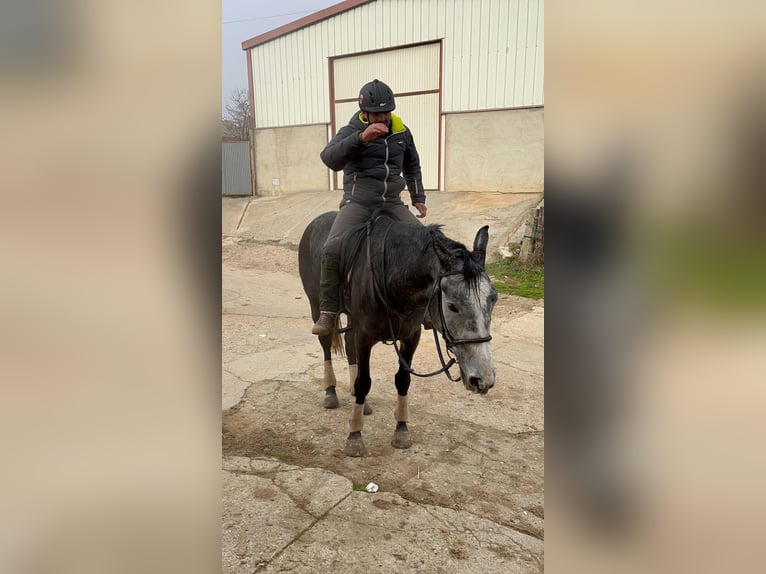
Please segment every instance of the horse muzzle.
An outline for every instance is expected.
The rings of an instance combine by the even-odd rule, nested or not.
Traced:
[[[490,373],[486,373],[484,377],[476,374],[461,373],[461,377],[466,388],[468,390],[474,393],[485,394],[495,385],[495,372],[493,367]]]
[[[466,389],[474,393],[485,394],[495,385],[496,373],[490,347],[488,343],[480,343],[482,344],[463,345],[455,347],[455,352],[460,371],[462,381]]]

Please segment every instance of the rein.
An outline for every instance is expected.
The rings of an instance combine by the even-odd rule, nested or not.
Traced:
[[[438,355],[442,368],[427,374],[417,373],[406,361],[402,355],[396,343],[398,338],[394,330],[390,314],[391,309],[388,303],[385,276],[385,253],[387,236],[394,222],[389,224],[383,236],[382,260],[383,282],[382,293],[376,279],[372,265],[370,236],[374,218],[370,218],[367,224],[367,260],[368,268],[376,294],[385,307],[387,320],[391,334],[393,346],[397,355],[401,367],[409,373],[415,376],[424,378],[434,376],[444,372],[450,381],[457,382],[461,380],[461,375],[454,379],[449,370],[456,362],[455,358],[450,355],[450,348],[455,345],[490,341],[492,337],[488,336],[471,339],[455,339],[449,331],[443,311],[441,281],[444,277],[461,273],[458,271],[440,275],[433,288],[427,302],[421,323],[428,312],[434,293],[438,292],[439,312],[446,346],[450,361],[445,362],[435,325],[432,329]]]

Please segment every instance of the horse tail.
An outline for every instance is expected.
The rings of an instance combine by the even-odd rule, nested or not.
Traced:
[[[340,317],[339,319],[340,312],[336,316],[336,322],[335,329],[332,335],[332,340],[331,349],[333,353],[340,357],[345,357],[345,347],[344,342],[343,335],[337,332],[340,328]]]

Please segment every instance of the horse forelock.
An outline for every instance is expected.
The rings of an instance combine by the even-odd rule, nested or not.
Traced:
[[[451,268],[446,271],[449,273],[462,273],[465,282],[469,290],[473,292],[475,296],[479,296],[479,290],[482,276],[484,272],[484,267],[471,253],[464,244],[449,238],[439,231],[438,234],[434,234],[434,240],[439,241],[442,248],[452,254],[452,263]]]
[[[485,269],[472,255],[473,254],[464,247],[461,253],[463,276],[469,289],[473,292],[475,296],[479,296],[480,281]]]

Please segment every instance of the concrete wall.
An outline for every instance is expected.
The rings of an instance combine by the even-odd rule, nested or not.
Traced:
[[[256,177],[256,193],[261,196],[304,191],[323,191],[328,189],[328,170],[318,155],[327,143],[327,127],[324,123],[316,125],[258,129],[254,130]],[[273,179],[279,179],[278,187],[273,185]]]
[[[462,191],[542,192],[544,185],[544,108],[446,114],[444,191]]]

